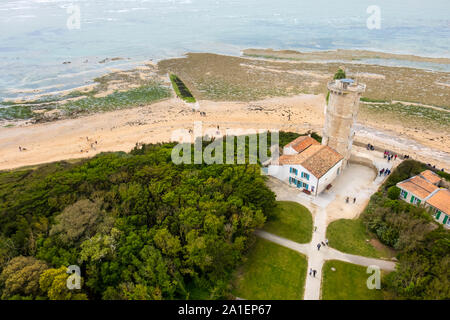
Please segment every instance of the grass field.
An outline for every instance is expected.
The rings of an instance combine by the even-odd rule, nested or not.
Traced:
[[[385,257],[391,257],[392,253],[387,250],[377,249],[368,242],[372,237],[367,232],[365,227],[360,219],[353,220],[347,219],[340,219],[329,224],[326,235],[329,241],[330,246],[340,251],[347,253],[370,257],[380,258]]]
[[[325,263],[323,267],[322,288],[322,300],[383,300],[383,291],[375,289],[371,290],[367,288],[367,279],[372,275],[366,272],[368,268],[340,261],[330,260]],[[330,268],[335,268],[335,271],[334,271]]]
[[[279,201],[272,218],[266,222],[264,229],[266,231],[291,240],[300,243],[307,243],[311,241],[312,236],[313,222],[311,213],[307,208],[295,202]]]
[[[255,244],[250,250],[247,255],[244,263],[236,272],[233,278],[233,288],[232,292],[235,296],[246,299],[253,299],[260,300],[264,299],[279,300],[296,300],[303,299],[304,288],[306,275],[307,261],[304,256],[296,252],[263,239],[258,238]]]

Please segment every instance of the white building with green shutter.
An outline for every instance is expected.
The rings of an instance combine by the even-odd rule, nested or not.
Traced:
[[[432,182],[425,178],[427,176],[421,174],[397,183],[397,187],[401,189],[400,199],[415,205],[422,205],[429,209],[437,221],[441,222],[445,227],[450,227],[450,190],[438,187],[436,181]]]

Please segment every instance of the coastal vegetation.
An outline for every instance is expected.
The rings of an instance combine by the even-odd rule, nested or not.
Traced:
[[[50,98],[44,101],[38,100],[26,103],[10,103],[5,107],[0,109],[0,120],[22,120],[33,119],[37,121],[54,120],[54,118],[49,118],[44,112],[58,110],[58,116],[64,116],[71,117],[82,114],[90,113],[111,111],[126,108],[141,106],[170,97],[170,90],[165,86],[160,83],[154,82],[150,82],[141,86],[122,91],[118,90],[104,96],[96,96],[96,91],[87,93],[76,92],[65,96],[60,96],[52,98],[49,104]],[[70,100],[74,95],[81,99]]]
[[[71,163],[62,161],[33,168],[0,172],[0,294],[3,299],[184,299],[199,295],[212,299],[223,298],[229,295],[231,275],[254,240],[253,229],[262,227],[275,206],[275,195],[266,186],[258,165],[174,165],[171,160],[171,150],[175,144],[158,144],[139,147],[130,152],[102,153],[93,158]],[[69,265],[80,265],[82,278],[82,289],[69,292],[65,287],[60,287],[68,275],[61,271]]]
[[[334,80],[339,79],[344,79],[346,78],[346,74],[344,70],[340,68],[339,68],[337,72],[335,74],[333,78]]]
[[[252,101],[265,98],[269,96],[288,96],[302,93],[327,95],[326,83],[341,67],[345,68],[348,77],[356,77],[368,86],[363,98],[384,101],[408,101],[426,105],[449,107],[450,95],[448,88],[445,84],[450,82],[449,74],[445,72],[430,72],[426,70],[408,68],[366,64],[356,64],[349,62],[337,62],[317,63],[311,62],[320,59],[321,53],[300,53],[301,59],[297,61],[262,60],[205,53],[188,53],[185,58],[163,60],[158,63],[159,74],[164,75],[170,72],[177,74],[182,79],[188,78],[190,87],[194,96],[198,99],[228,101]],[[348,57],[356,57],[359,53],[348,54]],[[329,60],[336,60],[334,58],[329,55]],[[360,53],[366,57],[365,53]]]
[[[370,117],[372,116],[379,117],[395,119],[404,123],[408,123],[412,126],[427,126],[436,129],[440,128],[448,130],[450,127],[450,110],[439,108],[427,107],[419,105],[398,103],[362,103],[360,107],[362,115]]]
[[[237,269],[232,280],[232,292],[234,296],[245,299],[260,300],[299,300],[303,299],[304,288],[306,279],[307,263],[306,257],[299,253],[266,240],[258,238],[245,257],[243,265]]]
[[[191,103],[195,103],[196,101],[194,97],[190,91],[184,83],[179,77],[174,74],[170,74],[170,79],[175,92],[179,98],[180,98],[186,102]]]
[[[362,215],[361,219],[369,231],[377,236],[382,243],[397,250],[398,265],[396,270],[385,277],[383,284],[387,291],[389,298],[400,299],[450,299],[449,271],[450,255],[450,232],[434,220],[429,211],[425,208],[412,205],[401,200],[389,198],[389,191],[396,183],[415,175],[428,168],[425,164],[412,160],[408,160],[401,163],[392,173],[377,193],[372,196],[368,205]]]
[[[62,105],[60,108],[63,113],[68,116],[73,116],[82,113],[87,113],[111,111],[131,107],[141,106],[163,99],[170,97],[170,91],[165,87],[157,83],[152,83],[146,85],[124,91],[116,91],[104,97],[99,97],[91,96],[78,100],[68,102]]]

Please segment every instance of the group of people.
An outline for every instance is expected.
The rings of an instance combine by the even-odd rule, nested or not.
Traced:
[[[96,150],[96,146],[98,143],[96,139],[93,143],[92,141],[91,143],[89,137],[86,137],[86,141],[89,143],[90,142],[90,148]],[[81,153],[85,152],[87,153],[90,151],[87,149],[81,149],[80,151]],[[137,146],[137,143],[136,144]]]
[[[396,160],[398,156],[396,155],[398,154],[393,154],[386,150],[384,152],[384,156],[385,160],[387,157],[388,162],[393,159],[394,160]]]
[[[346,203],[349,203],[350,199],[349,197],[346,197]],[[353,198],[353,203],[357,202],[356,201],[356,197]]]
[[[319,242],[317,245],[318,251],[320,251],[321,246],[328,246],[328,239],[325,239],[325,243],[324,241]]]
[[[389,175],[391,172],[391,170],[387,168],[386,169],[384,168],[380,170],[379,174],[381,177],[384,173],[384,176]]]
[[[315,277],[315,276],[317,272],[317,270],[312,270],[314,269],[310,268],[309,275]]]
[[[438,170],[435,165],[432,165],[428,163],[427,166],[435,170],[437,169]],[[444,172],[445,171],[444,168],[441,168],[440,171]]]

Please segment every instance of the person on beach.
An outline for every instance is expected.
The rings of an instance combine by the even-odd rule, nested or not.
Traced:
[[[22,149],[21,146],[19,146],[19,150],[21,153]]]
[[[356,201],[356,197],[354,197],[353,202],[354,204]]]
[[[346,198],[346,203],[349,203],[349,197]]]

